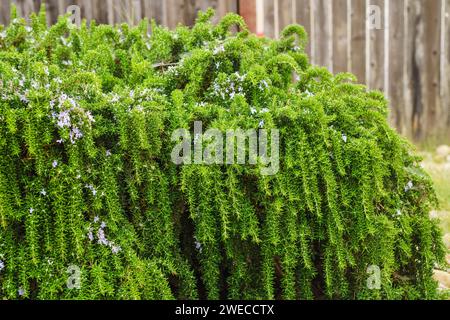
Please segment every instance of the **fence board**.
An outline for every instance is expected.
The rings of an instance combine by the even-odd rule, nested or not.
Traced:
[[[274,1],[272,0],[265,0],[264,2],[264,6],[265,22],[266,20],[264,32],[265,36],[273,38],[275,34],[274,27]]]
[[[0,1],[0,24],[2,24],[6,25],[9,23],[10,13],[10,2],[8,1]]]
[[[445,9],[443,26],[444,38],[443,36],[444,43],[443,47],[444,53],[442,57],[444,60],[444,69],[442,70],[443,80],[443,84],[442,107],[447,113],[446,130],[444,130],[444,133],[448,142],[450,135],[450,0],[443,0]]]
[[[309,38],[308,44],[306,48],[306,52],[310,57],[311,55],[311,41],[312,37],[311,30],[311,13],[310,0],[297,0],[296,3],[296,22],[304,27],[309,37]]]
[[[334,72],[343,72],[348,71],[348,45],[349,47],[348,38],[349,40],[348,33],[347,21],[348,15],[347,8],[348,0],[332,0],[333,8],[333,13],[334,17],[333,22],[333,66]]]
[[[366,27],[365,17],[366,15],[365,2],[362,0],[351,0],[351,51],[352,53],[350,63],[350,71],[357,77],[360,82],[364,82],[366,77],[365,67],[366,63],[365,47]]]
[[[404,108],[405,108],[404,93],[404,78],[405,74],[404,63],[404,57],[401,53],[405,52],[405,45],[404,41],[405,35],[405,24],[406,22],[404,18],[405,6],[405,0],[398,0],[390,2],[390,12],[389,17],[390,23],[389,38],[391,39],[389,49],[389,96],[391,104],[390,122],[402,133],[406,133],[406,123]]]
[[[423,7],[424,30],[421,34],[422,38],[420,42],[423,47],[424,57],[424,65],[422,65],[423,80],[421,88],[423,91],[424,100],[423,105],[424,106],[423,113],[424,122],[421,139],[427,133],[433,136],[437,134],[437,130],[443,126],[441,117],[442,113],[441,107],[439,99],[440,93],[440,17],[441,19],[440,11],[441,5],[440,0],[430,0],[426,3],[420,2]]]
[[[314,47],[313,49],[314,55],[313,59],[315,64],[327,67],[331,72],[333,69],[333,40],[332,20],[333,22],[332,2],[328,0],[316,0],[312,2],[313,22],[313,34],[314,40],[312,44]]]
[[[366,43],[366,83],[371,89],[382,90],[384,89],[384,64],[385,60],[384,49],[384,23],[382,23],[380,30],[376,27],[371,29],[368,24],[366,27],[366,38],[369,40]],[[374,5],[381,9],[384,7],[384,0],[368,0],[367,5]],[[383,15],[384,11],[380,11]],[[370,23],[370,20],[366,20]],[[383,20],[381,16],[381,20]]]
[[[292,16],[293,18],[292,11],[292,2],[296,0],[279,0],[279,10],[278,14],[279,20],[279,29],[280,33],[287,26],[293,23]]]

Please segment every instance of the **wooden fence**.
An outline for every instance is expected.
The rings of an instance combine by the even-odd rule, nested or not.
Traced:
[[[94,19],[102,23],[135,22],[144,17],[153,18],[159,23],[172,27],[180,23],[191,25],[194,21],[197,11],[212,7],[217,10],[216,20],[228,12],[237,12],[244,16],[251,30],[272,37],[278,37],[282,29],[288,24],[297,23],[304,25],[311,38],[307,50],[313,64],[325,66],[334,72],[350,71],[371,88],[383,90],[391,101],[391,123],[404,135],[419,141],[427,140],[450,141],[450,0],[196,0],[47,0],[49,23],[54,22],[59,14],[64,13],[70,4],[80,5],[82,17],[88,20]],[[37,10],[43,0],[0,0],[0,23],[8,24],[10,4],[15,2],[23,16]]]

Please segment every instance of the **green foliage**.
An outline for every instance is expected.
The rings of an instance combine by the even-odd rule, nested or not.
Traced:
[[[173,31],[142,21],[138,27],[97,25],[74,27],[63,17],[48,29],[44,13],[31,17],[30,28],[22,18],[15,18],[7,28],[0,27],[0,227],[0,297],[46,299],[220,299],[304,299],[323,298],[356,299],[420,299],[436,297],[436,284],[432,279],[433,267],[444,259],[439,227],[427,215],[436,202],[433,187],[408,144],[387,125],[387,104],[381,92],[370,92],[348,74],[331,75],[327,70],[310,65],[303,49],[307,40],[303,27],[289,26],[276,41],[250,35],[241,17],[229,14],[217,26],[210,23],[213,11],[201,13],[194,28],[179,26]],[[256,129],[262,122],[267,129],[280,128],[280,172],[274,176],[261,176],[258,165],[174,165],[170,158],[172,148],[171,133],[178,128],[191,129],[196,120],[203,121],[204,129]],[[381,267],[381,290],[369,290],[366,285],[368,265]],[[80,266],[81,289],[69,289],[66,285],[69,265]],[[232,25],[238,25],[241,31],[233,34]]]

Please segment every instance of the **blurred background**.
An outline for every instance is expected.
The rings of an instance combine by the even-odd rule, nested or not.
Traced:
[[[355,74],[360,82],[367,84],[370,88],[382,90],[389,97],[391,106],[390,122],[401,134],[417,143],[436,146],[445,143],[450,144],[450,0],[44,0],[0,0],[0,24],[8,24],[11,4],[15,4],[24,17],[39,9],[41,3],[46,2],[49,23],[55,22],[58,15],[65,13],[70,5],[79,5],[82,19],[112,24],[123,22],[134,24],[144,17],[155,19],[158,23],[173,28],[179,23],[193,25],[198,11],[212,7],[216,9],[216,21],[228,12],[234,12],[243,15],[252,31],[260,35],[277,38],[284,27],[292,23],[302,24],[311,38],[307,50],[313,64],[325,66],[334,73],[348,71]]]
[[[390,123],[401,134],[415,143],[424,157],[423,165],[433,178],[442,207],[431,213],[433,217],[441,218],[446,245],[450,248],[450,142],[450,0],[44,0],[0,0],[0,24],[8,24],[11,5],[15,3],[21,15],[26,17],[32,12],[38,11],[41,3],[47,3],[48,23],[52,23],[72,5],[79,6],[82,19],[111,24],[124,22],[135,24],[144,17],[155,19],[157,23],[173,28],[178,24],[192,25],[199,10],[204,10],[212,6],[216,11],[216,22],[228,12],[236,12],[244,17],[251,31],[261,36],[277,38],[285,26],[294,23],[304,25],[310,39],[307,51],[313,64],[324,66],[335,73],[349,71],[355,74],[360,82],[371,88],[383,91],[390,100]],[[442,286],[450,287],[450,274],[437,270],[437,275]]]

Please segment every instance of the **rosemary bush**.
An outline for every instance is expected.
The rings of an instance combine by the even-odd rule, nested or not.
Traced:
[[[65,16],[49,28],[46,24],[45,10],[31,16],[29,25],[13,11],[10,26],[0,29],[0,298],[63,299],[316,299],[420,299],[437,297],[437,286],[431,277],[436,263],[443,263],[444,249],[437,224],[427,214],[437,204],[430,179],[421,168],[411,146],[387,124],[387,102],[381,93],[368,91],[349,74],[332,75],[325,69],[310,65],[304,51],[307,37],[302,26],[288,26],[277,41],[250,35],[241,17],[230,13],[216,25],[211,24],[212,10],[200,14],[194,27],[179,26],[173,31],[142,20],[138,27],[97,25],[74,27]],[[274,176],[262,176],[258,165],[175,165],[169,157],[174,146],[170,133],[179,128],[192,130],[194,121],[202,121],[206,128],[233,129],[278,128],[280,132],[280,171]],[[372,291],[367,285],[367,267],[373,265],[381,267],[381,289]],[[79,267],[80,288],[67,287],[70,266]],[[240,32],[231,31],[237,25]]]

